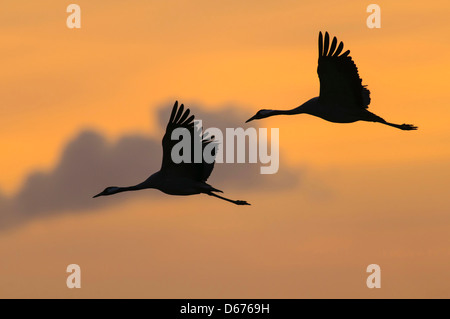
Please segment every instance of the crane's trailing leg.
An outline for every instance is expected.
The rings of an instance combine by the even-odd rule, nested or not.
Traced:
[[[399,129],[404,130],[417,130],[418,128],[417,126],[410,124],[404,124],[398,125],[400,124],[395,124],[387,122],[380,122],[382,123]]]
[[[375,114],[368,111],[366,111],[366,113],[364,117],[364,120],[369,121],[380,123],[397,128],[403,130],[417,130],[418,128],[417,126],[410,124],[396,124],[388,122],[379,116]]]
[[[403,130],[417,130],[418,128],[417,126],[410,124],[398,124],[390,123],[381,118],[380,118],[374,122],[377,122],[390,126]]]
[[[251,205],[245,201],[239,200],[232,200],[221,196],[211,192],[209,192],[205,194],[207,194],[211,196],[213,196],[229,202],[233,203],[237,205]]]

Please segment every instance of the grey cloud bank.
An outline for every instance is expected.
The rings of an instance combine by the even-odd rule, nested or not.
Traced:
[[[166,106],[158,112],[161,125],[160,137],[152,138],[139,135],[125,135],[113,143],[108,142],[101,133],[91,130],[84,130],[65,145],[57,165],[49,172],[34,171],[28,175],[19,191],[13,196],[8,198],[0,194],[0,231],[35,219],[55,215],[85,213],[101,207],[115,204],[139,196],[163,196],[170,200],[179,199],[161,193],[156,190],[147,190],[139,192],[119,195],[113,198],[95,200],[91,197],[108,186],[129,186],[139,183],[156,171],[160,169],[162,156],[161,141],[169,114],[170,108]],[[298,169],[286,166],[281,159],[279,173],[272,175],[260,175],[260,163],[252,164],[217,164],[209,180],[211,184],[232,196],[238,191],[241,197],[245,197],[245,191],[260,190],[276,190],[290,188],[297,185],[301,174]],[[229,106],[217,111],[208,111],[194,105],[188,105],[196,118],[202,120],[204,128],[215,127],[222,129],[242,126],[246,115],[234,107]]]

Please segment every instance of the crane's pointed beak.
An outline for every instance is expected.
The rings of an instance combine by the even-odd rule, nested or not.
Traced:
[[[246,123],[250,122],[250,121],[254,120],[256,115],[252,117],[245,122]]]
[[[100,196],[104,193],[102,192],[92,197],[93,198],[95,198]]]

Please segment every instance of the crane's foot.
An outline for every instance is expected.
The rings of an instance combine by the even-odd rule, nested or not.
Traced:
[[[242,200],[241,200],[234,200],[236,201],[232,201],[237,205],[252,205],[247,202]]]
[[[399,125],[399,128],[403,130],[417,130],[418,128],[417,126],[410,124],[401,124],[403,125]]]
[[[212,192],[208,192],[207,195],[216,197],[221,199],[232,203],[238,205],[251,205],[245,201],[241,200],[234,200],[227,198],[221,196]]]

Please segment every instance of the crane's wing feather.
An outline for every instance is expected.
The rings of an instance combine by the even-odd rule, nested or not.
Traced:
[[[203,133],[201,128],[196,127],[194,122],[195,116],[190,114],[190,109],[185,109],[182,103],[179,107],[177,100],[174,105],[167,125],[165,134],[162,140],[163,152],[163,157],[161,170],[177,176],[189,178],[200,181],[206,181],[212,172],[214,165],[214,160],[211,163],[205,161],[203,154],[205,147],[211,143],[211,154],[214,159],[216,154],[216,149],[218,145],[214,140],[213,136],[209,138]],[[174,163],[172,156],[172,149],[181,140],[172,140],[172,132],[178,128],[189,131],[190,155],[190,162]],[[201,148],[201,157],[199,161],[198,155],[196,164],[195,152],[199,152],[199,145]],[[199,144],[195,148],[195,143]],[[182,150],[180,155],[183,155]]]
[[[320,31],[318,44],[319,50],[318,68],[317,70],[320,82],[320,90],[319,101],[331,105],[336,104],[342,107],[367,109],[370,102],[370,91],[362,84],[362,80],[359,76],[357,67],[350,56],[350,51],[348,50],[341,54],[344,46],[342,41],[337,46],[337,40],[334,36],[330,47],[330,39],[327,31],[324,38]]]

